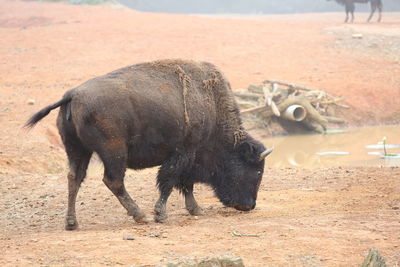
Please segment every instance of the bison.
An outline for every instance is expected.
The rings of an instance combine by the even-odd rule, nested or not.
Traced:
[[[138,169],[160,166],[157,176],[157,183],[160,194],[154,209],[156,222],[162,222],[167,219],[166,208],[167,200],[174,187],[184,195],[186,208],[191,215],[204,214],[193,195],[193,183],[204,183],[211,186],[219,200],[226,206],[245,211],[254,209],[264,169],[264,158],[272,152],[254,139],[243,129],[238,108],[229,83],[220,71],[211,63],[180,60],[160,60],[130,66],[116,70],[103,76],[94,78],[66,92],[61,100],[40,110],[27,121],[26,126],[32,127],[52,110],[60,107],[57,122],[57,126],[65,148],[69,163],[68,184],[68,207],[65,226],[66,230],[75,230],[78,226],[75,210],[76,197],[81,183],[85,177],[88,165],[93,152],[97,153],[104,165],[104,174],[103,181],[135,221],[141,223],[147,222],[145,215],[127,192],[124,185],[124,176],[127,168]]]
[[[367,20],[369,23],[374,14],[377,8],[379,12],[378,20],[376,21],[380,22],[381,20],[381,15],[383,7],[383,3],[382,0],[334,0],[339,4],[345,6],[345,10],[346,14],[345,23],[347,23],[349,19],[349,13],[351,16],[351,23],[352,23],[354,19],[355,3],[366,3],[370,2],[370,5],[371,9],[370,14]],[[330,1],[332,0],[328,0],[326,1]]]

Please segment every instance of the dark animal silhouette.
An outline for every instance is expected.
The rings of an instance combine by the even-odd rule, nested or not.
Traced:
[[[381,20],[381,15],[383,7],[383,5],[382,0],[334,0],[338,3],[344,6],[345,6],[346,17],[345,22],[346,23],[348,22],[349,18],[349,13],[351,16],[351,21],[352,23],[354,19],[355,3],[366,3],[370,2],[371,9],[370,14],[367,20],[368,23],[371,19],[377,8],[379,12],[378,22],[382,21]],[[332,1],[330,0],[329,0],[327,1]]]
[[[66,230],[76,229],[78,225],[75,213],[75,201],[81,182],[85,178],[88,165],[93,152],[97,153],[104,164],[104,182],[136,222],[147,222],[145,215],[125,190],[124,179],[126,168],[141,169],[161,165],[157,177],[157,182],[160,196],[155,205],[155,220],[160,223],[167,218],[166,211],[167,200],[173,188],[179,189],[185,198],[185,205],[190,214],[199,215],[203,213],[193,196],[193,184],[199,182],[211,185],[217,196],[224,205],[248,212],[255,207],[257,194],[264,170],[264,159],[273,149],[266,150],[262,144],[252,138],[242,127],[239,111],[229,84],[219,70],[211,63],[177,60],[164,60],[130,66],[90,80],[77,87],[67,91],[61,100],[43,109],[31,117],[25,126],[32,127],[53,109],[60,107],[57,124],[69,161],[68,188],[69,192]]]

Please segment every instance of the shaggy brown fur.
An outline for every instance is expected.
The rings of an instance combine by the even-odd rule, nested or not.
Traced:
[[[178,60],[162,60],[125,67],[88,81],[77,87],[66,92],[60,101],[39,111],[27,122],[27,126],[33,126],[53,109],[60,107],[57,125],[64,144],[70,165],[68,210],[66,221],[66,229],[71,230],[77,227],[75,212],[75,201],[80,184],[86,175],[87,166],[93,152],[97,153],[103,162],[105,169],[103,181],[137,222],[144,222],[146,217],[126,191],[123,182],[126,168],[140,169],[161,165],[157,178],[160,196],[155,206],[155,221],[162,221],[166,219],[166,202],[173,188],[177,188],[184,194],[186,207],[191,214],[198,215],[203,212],[193,197],[193,183],[202,182],[210,185],[223,204],[242,210],[254,209],[258,190],[264,167],[264,146],[247,134],[242,127],[238,108],[229,84],[221,72],[211,63]]]

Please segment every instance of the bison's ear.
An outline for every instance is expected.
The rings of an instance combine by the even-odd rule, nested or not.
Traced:
[[[255,162],[259,161],[259,154],[254,144],[245,141],[240,144],[238,148],[240,154],[245,161],[250,162]]]

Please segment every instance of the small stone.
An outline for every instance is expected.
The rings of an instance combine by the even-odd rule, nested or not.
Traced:
[[[34,105],[35,104],[35,100],[33,99],[29,99],[27,102],[28,105]]]
[[[134,237],[129,236],[125,236],[124,235],[123,240],[135,240]]]
[[[362,264],[361,267],[386,267],[385,261],[376,249],[371,249],[370,248],[369,253]]]
[[[357,39],[362,39],[363,37],[364,36],[360,33],[355,33],[357,34],[353,34],[352,37],[352,38]]]

